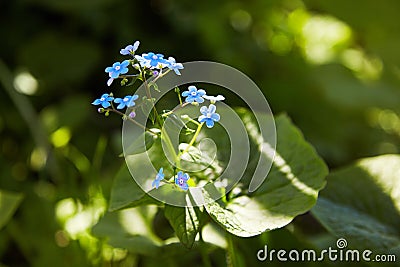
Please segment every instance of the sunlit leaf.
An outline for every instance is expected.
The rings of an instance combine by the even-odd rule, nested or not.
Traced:
[[[127,155],[132,155],[141,153],[146,151],[151,148],[151,147],[154,143],[155,135],[150,133],[146,131],[138,137],[134,139],[130,145],[124,150],[124,154]]]
[[[119,209],[136,206],[140,204],[147,204],[154,203],[153,198],[149,197],[138,185],[129,172],[128,168],[124,163],[120,170],[115,177],[111,192],[109,208],[110,211],[114,211]]]
[[[319,221],[335,236],[346,238],[350,247],[374,250],[374,252],[382,252],[387,253],[390,251],[400,254],[400,250],[399,246],[400,242],[400,179],[400,155],[384,155],[376,157],[363,159],[350,166],[343,168],[331,173],[328,177],[328,182],[312,212]]]
[[[305,141],[301,133],[290,121],[284,114],[276,118],[277,136],[277,147],[272,169],[267,178],[263,183],[260,188],[251,195],[245,195],[235,198],[226,204],[221,202],[211,202],[205,206],[210,216],[229,232],[235,235],[245,237],[254,236],[266,231],[282,227],[289,223],[298,215],[307,212],[316,202],[319,190],[323,188],[325,184],[325,178],[328,172],[327,167],[317,154],[310,144]],[[211,197],[209,192],[204,192],[206,199]]]
[[[199,217],[200,213],[199,208],[187,207],[178,207],[167,205],[165,207],[164,213],[166,217],[170,223],[181,243],[188,248],[191,248],[195,240],[195,238],[199,230],[200,226],[200,219]]]
[[[157,209],[156,207],[147,206],[145,207],[141,207],[123,210],[121,211],[108,213],[92,228],[92,232],[95,236],[108,239],[108,243],[113,246],[119,248],[124,248],[136,253],[152,255],[157,251],[160,241],[152,231],[151,224]]]

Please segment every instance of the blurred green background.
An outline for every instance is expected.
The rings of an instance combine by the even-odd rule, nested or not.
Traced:
[[[174,56],[178,62],[201,60],[215,61],[230,65],[247,74],[262,90],[275,114],[286,112],[325,161],[330,168],[346,165],[359,158],[389,153],[398,153],[400,148],[400,24],[398,20],[400,2],[395,0],[377,1],[267,0],[177,1],[173,0],[130,1],[123,0],[17,0],[0,2],[0,152],[0,204],[9,206],[9,214],[0,219],[0,266],[141,266],[156,266],[160,264],[141,255],[110,247],[90,234],[90,228],[106,210],[112,180],[124,160],[118,156],[121,152],[121,120],[117,116],[104,119],[90,103],[104,92],[118,89],[106,87],[107,76],[103,69],[121,58],[118,50],[137,40],[141,41],[139,52],[152,51]],[[257,263],[254,252],[263,246],[267,237],[278,246],[289,248],[307,246],[305,241],[325,231],[308,215],[298,217],[289,227],[251,239],[238,239],[237,244],[248,265]],[[196,260],[199,256],[193,251],[182,258],[176,256],[168,264],[177,265]],[[214,262],[225,262],[223,250],[213,253]],[[168,234],[169,224],[162,220],[157,227]],[[298,236],[288,230],[294,225],[303,230]],[[233,100],[228,103],[234,106],[242,102]]]

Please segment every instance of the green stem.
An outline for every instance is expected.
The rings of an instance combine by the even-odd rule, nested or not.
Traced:
[[[197,129],[194,135],[188,145],[185,149],[186,150],[184,150],[178,154],[179,157],[183,154],[187,152],[188,152],[188,151],[192,145],[193,145],[197,138],[204,123],[200,123],[202,124],[199,124]]]
[[[159,74],[153,81],[154,83],[160,78],[164,76],[171,71],[170,70],[169,68],[166,72],[162,73],[162,71],[162,69],[160,74],[159,72]]]
[[[199,234],[199,239],[200,251],[203,263],[205,267],[211,267],[212,265],[206,249],[204,239],[203,241],[202,233],[202,229],[200,229]]]
[[[179,105],[172,110],[167,112],[163,114],[162,113],[162,117],[166,117],[170,115],[176,111],[177,110],[184,107],[188,104],[190,103],[185,103],[180,105]]]
[[[201,123],[197,122],[199,121],[194,120],[189,117],[187,119],[188,121],[193,123],[199,126]]]
[[[135,120],[134,120],[128,116],[127,116],[123,113],[119,111],[114,108],[110,109],[105,109],[105,111],[110,111],[118,114],[122,116],[127,118],[130,121],[135,124],[144,129],[148,132],[154,135],[156,135],[158,134],[154,132],[150,129],[146,127],[140,123]]]
[[[171,152],[172,156],[175,160],[175,165],[176,163],[177,168],[180,168],[180,164],[179,155],[176,154],[174,147],[170,138],[164,127],[162,127],[161,130],[161,137],[165,142],[169,151]]]
[[[143,76],[144,83],[147,95],[147,97],[151,100],[152,98],[150,90],[147,79],[146,78],[144,72],[141,73],[143,73],[142,77]],[[161,129],[162,127],[163,126],[158,113],[154,103],[152,108],[158,124]],[[155,80],[152,82],[155,82],[156,78]]]
[[[227,232],[226,231],[227,246],[228,244],[227,255],[227,266],[230,267],[238,267],[239,265],[235,252],[235,250],[233,242],[232,235]]]
[[[161,130],[161,136],[162,140],[164,140],[172,156],[175,160],[176,165],[179,169],[180,167],[180,161],[176,159],[178,158],[178,157],[175,151],[174,147],[170,138],[164,127],[156,108],[154,104],[153,106],[153,110],[158,124]],[[149,88],[147,80],[144,74],[143,73],[143,78],[147,95],[151,100],[151,95],[150,88]],[[160,75],[153,80],[153,84],[160,77],[164,76]],[[163,74],[166,75],[164,74],[169,73],[167,72]]]

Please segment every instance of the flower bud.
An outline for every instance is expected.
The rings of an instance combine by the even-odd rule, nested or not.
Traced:
[[[133,111],[129,113],[129,117],[132,119],[136,117],[136,113]]]

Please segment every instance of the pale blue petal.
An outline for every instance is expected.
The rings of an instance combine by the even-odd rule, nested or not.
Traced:
[[[206,116],[202,115],[198,117],[198,121],[201,123],[202,123],[206,120]]]
[[[112,105],[108,102],[104,101],[100,104],[102,104],[103,108],[107,108]]]
[[[195,99],[193,96],[189,95],[185,100],[187,102],[191,103],[196,100]]]
[[[203,103],[204,101],[204,100],[201,96],[197,96],[195,99],[195,101],[199,103]]]
[[[193,92],[198,90],[197,89],[195,86],[189,86],[188,89],[191,94]]]
[[[211,119],[215,121],[219,121],[220,119],[220,115],[216,113],[214,113],[211,115]]]
[[[211,119],[207,119],[206,121],[206,125],[208,128],[212,128],[214,125],[214,121]]]
[[[216,106],[212,104],[210,104],[208,110],[209,113],[215,113],[216,110]]]
[[[206,106],[202,106],[200,109],[200,112],[204,115],[208,114],[207,113],[207,107]]]
[[[129,64],[130,63],[129,60],[124,60],[121,64],[121,68],[126,68]]]
[[[202,96],[206,94],[205,90],[201,89],[197,91],[198,95],[198,96]]]
[[[115,108],[119,109],[123,109],[125,107],[125,103],[121,102],[123,103],[121,103]]]
[[[185,183],[181,186],[180,187],[181,189],[186,191],[187,189],[188,191],[188,185],[189,184]]]
[[[140,41],[136,41],[133,46],[132,50],[135,51],[137,50],[140,44]]]
[[[92,102],[93,105],[97,105],[101,104],[101,103],[100,99],[97,99]]]
[[[107,82],[107,84],[109,87],[112,83],[114,79],[113,78],[109,78]]]

